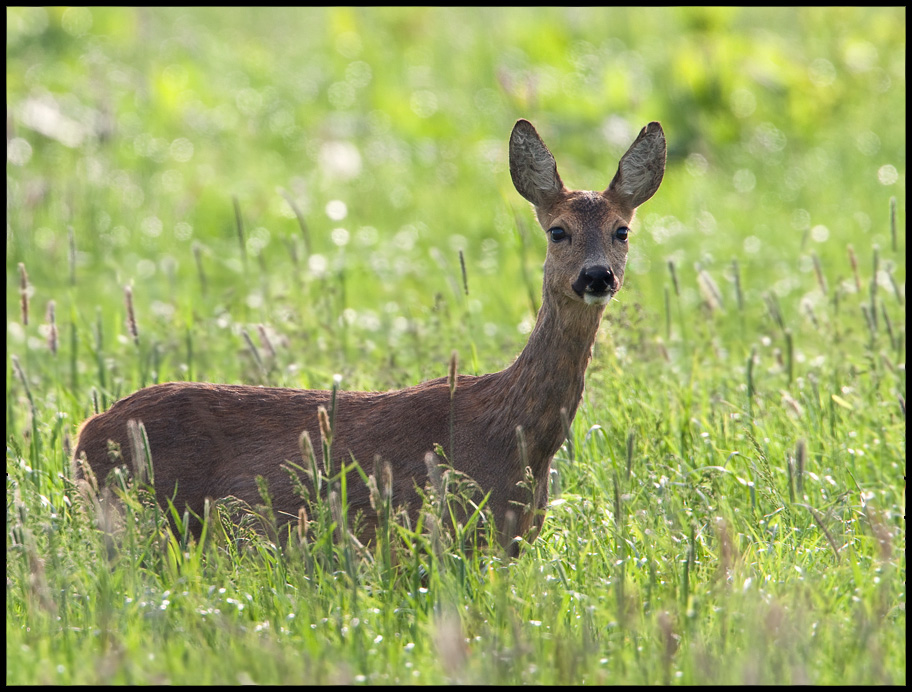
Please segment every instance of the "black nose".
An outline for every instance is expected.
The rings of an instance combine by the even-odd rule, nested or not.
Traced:
[[[615,292],[617,289],[617,280],[610,268],[598,265],[597,266],[587,267],[582,270],[579,276],[572,286],[573,290],[582,297],[586,293],[598,295],[603,295],[609,292]]]

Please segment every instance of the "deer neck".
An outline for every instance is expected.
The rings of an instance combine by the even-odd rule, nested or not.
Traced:
[[[546,291],[543,296],[543,303],[527,344],[513,364],[498,374],[499,386],[500,421],[512,436],[517,426],[521,426],[533,472],[541,471],[536,466],[544,467],[563,442],[565,435],[564,419],[572,421],[582,396],[585,374],[604,307],[586,304],[561,296],[553,295]]]

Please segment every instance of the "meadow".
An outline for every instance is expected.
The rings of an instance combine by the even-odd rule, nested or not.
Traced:
[[[906,684],[905,429],[905,173],[905,8],[513,9],[452,8],[168,9],[7,8],[6,448],[7,452],[7,684]],[[361,547],[338,525],[339,507],[316,501],[284,547],[270,534],[268,493],[238,527],[222,520],[231,507],[215,504],[203,540],[173,530],[144,485],[121,477],[114,502],[83,497],[76,489],[69,461],[80,421],[145,385],[179,380],[386,391],[444,375],[454,350],[462,373],[477,374],[504,369],[522,349],[539,306],[546,237],[511,184],[506,155],[509,130],[520,116],[537,125],[570,188],[603,189],[641,126],[661,120],[670,146],[664,183],[633,223],[625,285],[604,315],[579,411],[552,467],[549,510],[538,540],[520,542],[518,557],[438,528],[460,483],[450,474],[428,485],[423,521],[410,525],[377,493],[384,529],[376,543]]]

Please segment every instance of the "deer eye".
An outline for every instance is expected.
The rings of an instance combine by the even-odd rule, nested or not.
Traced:
[[[615,235],[617,239],[623,242],[627,242],[629,231],[629,227],[620,227],[615,231]]]
[[[559,242],[569,237],[565,230],[559,227],[554,227],[548,230],[548,232],[553,242]]]

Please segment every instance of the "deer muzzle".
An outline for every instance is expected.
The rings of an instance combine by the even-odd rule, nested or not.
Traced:
[[[610,268],[602,265],[595,265],[588,267],[584,267],[576,281],[571,286],[575,293],[581,297],[588,304],[606,304],[618,289],[619,285],[617,278]]]

